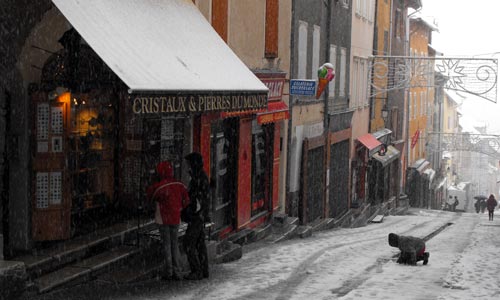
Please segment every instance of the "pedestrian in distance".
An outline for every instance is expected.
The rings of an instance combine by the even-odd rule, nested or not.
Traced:
[[[397,263],[399,264],[416,265],[418,261],[423,261],[423,265],[427,265],[430,256],[429,252],[425,252],[426,248],[425,241],[420,238],[409,236],[401,236],[394,233],[390,233],[388,237],[388,241],[390,246],[399,248],[401,252],[398,258]]]
[[[498,203],[493,194],[490,194],[490,195],[487,201],[486,201],[488,212],[489,217],[489,221],[493,221],[494,211],[495,207],[499,204]]]
[[[457,197],[458,196],[454,196],[453,209],[454,213],[456,211],[456,207],[459,205],[459,201]]]
[[[478,213],[479,215],[480,209],[480,205],[481,207],[480,200],[481,199],[477,199],[474,205],[475,207],[476,213]]]
[[[191,199],[190,205],[183,210],[182,218],[188,225],[184,238],[184,247],[188,260],[190,268],[190,273],[184,278],[190,280],[198,280],[209,277],[208,255],[205,241],[204,222],[210,222],[209,214],[210,198],[210,188],[208,178],[203,168],[203,158],[198,152],[189,153],[185,158],[189,165],[189,171],[191,178],[188,189],[190,199]]]
[[[163,247],[165,263],[163,274],[160,276],[165,280],[181,280],[181,270],[179,262],[178,230],[180,223],[182,209],[188,206],[190,201],[186,186],[181,182],[175,179],[173,173],[173,168],[170,162],[164,161],[157,164],[156,171],[160,178],[160,181],[154,183],[147,188],[147,198],[156,202],[155,221],[158,225]]]
[[[485,199],[481,199],[480,205],[481,211],[481,213],[484,213],[485,211],[487,206],[486,201]]]

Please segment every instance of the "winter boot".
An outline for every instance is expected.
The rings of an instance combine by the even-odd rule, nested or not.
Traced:
[[[423,261],[423,265],[427,265],[428,261],[428,260],[430,256],[429,252],[424,252],[424,256],[423,254],[424,258]]]

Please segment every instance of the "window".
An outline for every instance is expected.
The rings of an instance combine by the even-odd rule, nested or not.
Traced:
[[[369,0],[367,4],[367,18],[369,22],[373,22],[374,18],[374,2],[371,0]]]
[[[383,49],[384,53],[382,54],[387,55],[388,55],[389,51],[388,53],[389,36],[389,32],[386,30],[384,30],[384,40]]]
[[[278,22],[279,8],[279,4],[278,0],[266,0],[266,15],[265,38],[265,58],[276,58],[278,55]]]
[[[425,99],[426,101],[425,97],[424,92],[421,92],[420,95],[420,115],[423,116],[425,115]]]
[[[335,71],[336,72],[339,70],[336,70],[336,63],[337,55],[336,46],[334,45],[330,45],[330,53],[329,62],[332,64]],[[336,77],[331,81],[330,81],[328,89],[328,94],[330,98],[334,97],[335,95],[335,82],[337,78],[336,78],[338,76],[334,76]]]
[[[368,20],[369,22],[373,22],[374,18],[374,6],[373,8],[374,3],[373,0],[356,0],[356,16],[365,19],[363,20]]]
[[[213,0],[212,3],[212,13],[211,22],[212,26],[217,32],[223,40],[227,42],[228,34],[228,0]]]
[[[339,83],[340,87],[339,88],[339,94],[340,98],[345,96],[346,82],[346,63],[347,53],[347,49],[342,47],[341,50],[341,55],[340,60],[341,58],[340,65],[340,78]]]
[[[352,72],[352,81],[353,79],[352,86],[353,90],[351,91],[352,93],[350,100],[350,107],[355,109],[358,105],[359,93],[360,86],[359,73],[359,58],[354,56],[353,60],[353,64],[351,68]]]
[[[320,55],[320,32],[321,28],[319,26],[315,25],[314,24],[313,31],[313,40],[312,59],[312,63],[311,78],[313,79],[317,79],[317,72],[319,67]]]
[[[414,97],[413,95],[414,99],[413,103],[414,105],[414,118],[417,118],[417,107],[418,109],[417,102],[417,94],[418,93],[414,92]]]
[[[351,91],[352,95],[351,100],[351,107],[358,107],[363,106],[368,104],[368,62],[367,58],[359,57],[353,57],[353,65],[351,68],[353,74],[352,78],[353,82],[352,81],[353,90]]]
[[[412,110],[413,102],[412,95],[413,94],[409,93],[409,106],[408,104],[409,108],[409,111],[408,116],[409,114],[409,119],[411,119],[413,115],[412,113],[413,109]]]
[[[399,9],[396,10],[395,21],[395,25],[394,36],[397,38],[401,38],[401,29],[402,31],[401,25],[402,21],[401,16],[401,10]]]
[[[299,79],[305,79],[306,77],[307,59],[307,45],[308,27],[308,23],[303,21],[299,21],[298,44],[298,73],[297,75]]]

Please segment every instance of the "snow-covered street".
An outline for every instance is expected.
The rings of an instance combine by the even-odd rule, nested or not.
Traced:
[[[245,246],[243,258],[235,262],[212,266],[211,276],[209,280],[170,282],[152,280],[125,286],[110,286],[99,282],[46,295],[44,299],[55,298],[88,299],[91,294],[93,299],[233,299],[474,299],[499,299],[500,288],[496,282],[500,268],[500,262],[497,258],[497,250],[500,246],[500,217],[489,222],[487,214],[461,213],[413,209],[408,216],[386,216],[384,222],[354,229],[340,229],[315,233],[311,238],[292,240],[272,245],[260,243]],[[415,266],[398,265],[395,258],[399,250],[388,245],[387,236],[389,232],[427,238],[427,250],[431,253],[427,267],[420,262]]]

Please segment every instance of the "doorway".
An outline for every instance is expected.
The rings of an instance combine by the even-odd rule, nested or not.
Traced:
[[[215,224],[215,230],[218,231],[234,225],[236,196],[236,186],[238,170],[237,163],[238,154],[239,126],[238,118],[230,118],[213,122],[211,130],[211,169],[212,195],[213,195],[211,206],[212,219]]]

